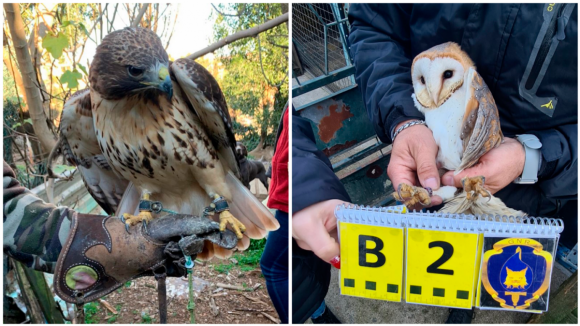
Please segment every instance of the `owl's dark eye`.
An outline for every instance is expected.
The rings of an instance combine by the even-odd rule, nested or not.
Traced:
[[[144,74],[145,70],[145,69],[138,68],[133,66],[127,66],[127,70],[130,76],[135,77],[139,77]]]
[[[443,75],[444,79],[448,79],[452,77],[453,75],[453,71],[449,70],[446,70]]]
[[[424,77],[422,75],[420,78],[421,83],[424,85],[425,83]]]

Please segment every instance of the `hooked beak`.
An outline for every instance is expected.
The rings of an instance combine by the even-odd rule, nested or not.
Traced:
[[[156,74],[153,70],[150,75],[148,79],[153,81],[147,81],[141,82],[141,84],[155,87],[159,89],[164,92],[167,96],[170,101],[173,94],[173,89],[168,67],[159,63]]]
[[[161,65],[158,71],[159,83],[157,86],[158,88],[167,94],[169,100],[171,100],[173,93],[173,89],[172,84],[167,66]]]

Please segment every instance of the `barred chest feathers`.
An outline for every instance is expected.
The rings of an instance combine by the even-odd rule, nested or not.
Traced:
[[[197,183],[191,172],[191,168],[215,169],[217,154],[197,117],[182,103],[175,96],[170,104],[164,95],[148,99],[138,95],[118,100],[107,100],[100,98],[97,93],[92,91],[94,123],[99,145],[112,166],[125,178],[140,188],[153,192],[173,190],[177,193],[183,192],[183,185]]]

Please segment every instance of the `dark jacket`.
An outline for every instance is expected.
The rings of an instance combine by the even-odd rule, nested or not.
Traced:
[[[292,208],[293,212],[297,212],[309,206],[326,200],[335,199],[350,201],[350,198],[343,185],[333,171],[332,166],[327,156],[317,148],[312,127],[307,119],[298,116],[293,108],[292,127],[292,178],[293,182],[292,199],[293,197]]]
[[[577,95],[577,6],[573,4],[478,4],[352,4],[349,11],[351,52],[356,68],[356,80],[361,90],[368,113],[381,140],[390,144],[393,129],[397,124],[410,118],[424,119],[423,115],[415,108],[411,96],[413,89],[410,70],[413,58],[421,52],[439,44],[451,41],[458,43],[474,62],[478,71],[489,87],[498,106],[502,130],[507,138],[524,133],[535,134],[542,143],[542,165],[539,175],[539,181],[530,197],[546,196],[558,207],[557,199],[577,199]],[[548,211],[547,209],[537,210],[527,207],[526,211],[535,214]],[[534,57],[534,45],[540,48]],[[542,65],[548,66],[543,75]],[[556,51],[549,51],[553,43]]]
[[[296,115],[296,111],[293,108],[292,127],[292,180],[293,184],[292,197],[292,206],[293,212],[297,212],[311,205],[330,199],[338,199],[351,202],[344,187],[333,171],[329,159],[316,147],[314,134],[309,121]],[[293,323],[304,323],[320,305],[327,294],[330,281],[330,265],[320,259],[311,252],[300,248],[293,239],[292,263]]]

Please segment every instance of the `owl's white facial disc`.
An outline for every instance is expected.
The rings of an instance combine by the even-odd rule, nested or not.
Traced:
[[[423,107],[431,109],[441,106],[453,93],[453,92],[463,84],[464,76],[465,71],[461,63],[453,58],[445,57],[437,57],[432,60],[427,57],[416,60],[413,66],[412,79],[415,95],[417,100]]]

